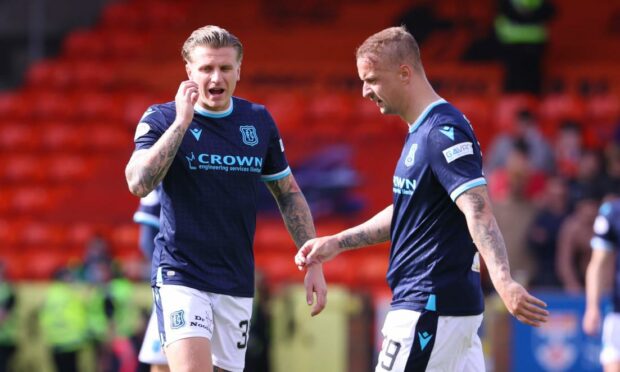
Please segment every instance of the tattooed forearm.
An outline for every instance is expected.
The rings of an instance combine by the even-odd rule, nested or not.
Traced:
[[[482,220],[475,222],[473,227],[474,233],[474,240],[487,264],[491,278],[501,278],[505,273],[509,273],[509,265],[505,243],[495,219],[491,219],[487,221]]]
[[[150,149],[136,152],[128,164],[126,170],[127,181],[131,192],[138,196],[145,196],[157,186],[162,180],[166,174],[177,152],[185,133],[186,128],[174,124]]]
[[[306,241],[315,237],[316,233],[310,210],[305,198],[299,189],[292,175],[279,180],[266,184],[275,198],[284,220],[285,224],[297,247],[301,247]]]
[[[357,226],[344,231],[339,235],[339,247],[346,250],[359,248],[384,242],[389,241],[390,237],[390,230],[393,211],[392,205],[391,205],[367,221]]]
[[[457,199],[457,204],[466,217],[470,233],[476,245],[487,265],[491,279],[497,285],[510,275],[509,265],[506,248],[504,240],[491,209],[490,202],[485,188],[475,188],[468,191]]]
[[[377,228],[370,230],[365,230],[360,228],[359,231],[352,231],[355,229],[352,229],[343,234],[343,235],[339,241],[339,248],[347,250],[372,245],[387,241],[389,240],[389,229]]]

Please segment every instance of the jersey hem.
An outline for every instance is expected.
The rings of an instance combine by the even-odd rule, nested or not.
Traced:
[[[201,291],[223,295],[237,297],[254,298],[254,292],[248,292],[242,291],[238,292],[234,291],[228,291],[207,286],[197,284],[185,281],[169,280],[165,280],[163,285],[177,285],[186,287]],[[155,281],[151,280],[151,287],[161,287]]]

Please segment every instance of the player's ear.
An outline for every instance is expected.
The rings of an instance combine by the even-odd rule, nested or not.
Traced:
[[[401,82],[406,83],[410,81],[412,77],[413,72],[411,66],[407,64],[401,64],[399,67],[399,77],[401,81]]]
[[[190,67],[189,62],[186,61],[185,67],[187,75],[189,80],[192,80],[192,72]]]

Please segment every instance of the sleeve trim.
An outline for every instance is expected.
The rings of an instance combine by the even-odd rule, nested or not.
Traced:
[[[593,237],[590,242],[590,244],[593,250],[603,250],[610,251],[614,249],[614,245],[611,242],[600,237]]]
[[[261,176],[261,180],[265,182],[273,181],[281,179],[291,174],[291,170],[289,166],[287,168],[280,172],[274,174],[268,175],[263,175]]]
[[[146,213],[142,211],[138,211],[136,212],[135,212],[133,217],[133,221],[137,223],[146,225],[151,226],[158,229],[160,228],[159,218],[151,214]]]
[[[451,192],[450,196],[453,201],[454,201],[463,193],[468,190],[478,186],[485,185],[488,183],[484,177],[480,177],[473,180],[468,181],[458,187]]]

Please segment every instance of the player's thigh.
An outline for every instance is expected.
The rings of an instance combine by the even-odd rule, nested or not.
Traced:
[[[209,339],[201,337],[190,337],[177,340],[167,345],[165,350],[171,370],[175,372],[203,372],[212,370],[211,349],[211,344]]]
[[[150,372],[170,372],[170,370],[167,364],[164,365],[160,364],[151,364],[150,368]]]
[[[210,369],[212,364],[211,355],[211,340],[213,333],[213,321],[212,304],[208,293],[182,286],[174,285],[165,285],[153,289],[160,336],[169,365],[173,371],[192,371],[193,366],[208,365]]]
[[[394,372],[404,371],[413,347],[416,328],[421,315],[420,312],[402,309],[389,311],[384,322],[382,333],[384,337],[375,372],[395,371]]]
[[[484,371],[484,362],[481,344],[479,337],[477,333],[482,321],[482,314],[473,316],[439,316],[435,342],[429,362],[426,371],[431,372],[451,372],[455,371],[462,372],[475,372]]]
[[[384,339],[382,348],[375,372],[396,371],[394,372],[434,371],[449,372],[471,370],[475,371],[484,370],[484,364],[481,347],[477,333],[483,315],[459,317],[450,317],[438,316],[433,312],[425,311],[421,313],[407,310],[393,310],[388,313],[383,329]]]
[[[252,314],[252,298],[227,296],[223,295],[212,295],[213,309],[214,328],[212,340],[212,349],[213,365],[227,371],[243,371],[245,363],[245,355],[249,339],[250,321]]]
[[[620,314],[616,313],[610,313],[605,316],[602,331],[602,348],[600,358],[601,364],[605,365],[605,372],[607,372],[609,365],[609,370],[613,370],[613,366],[620,364]]]

